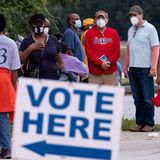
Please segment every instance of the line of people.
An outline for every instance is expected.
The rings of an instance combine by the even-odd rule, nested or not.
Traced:
[[[0,13],[0,86],[1,90],[0,95],[0,146],[1,148],[0,157],[6,159],[10,157],[11,151],[10,131],[8,113],[14,113],[16,86],[18,76],[17,70],[23,65],[24,72],[23,76],[26,77],[39,78],[55,80],[59,80],[82,81],[92,83],[118,86],[118,81],[117,77],[118,73],[118,68],[117,66],[120,55],[120,42],[118,32],[114,29],[108,26],[109,16],[107,12],[101,10],[95,13],[95,19],[88,18],[83,21],[83,26],[86,30],[82,35],[80,29],[82,25],[79,15],[75,13],[69,14],[67,18],[68,27],[65,31],[63,35],[58,35],[52,36],[50,28],[50,23],[43,14],[39,13],[35,14],[30,17],[29,23],[31,30],[31,34],[23,39],[18,51],[16,44],[14,41],[4,35],[4,30],[6,25],[6,21],[4,15]],[[126,54],[123,67],[124,76],[129,76],[129,79],[136,108],[136,120],[137,126],[130,131],[152,131],[154,124],[154,107],[150,100],[154,97],[154,84],[153,77],[157,75],[157,83],[160,84],[160,80],[159,76],[160,68],[158,64],[158,75],[157,72],[157,66],[159,54],[159,41],[157,32],[154,26],[143,19],[143,11],[140,6],[132,6],[129,11],[130,21],[132,25],[128,32],[128,40]]]

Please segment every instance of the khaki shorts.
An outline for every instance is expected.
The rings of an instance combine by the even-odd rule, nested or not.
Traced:
[[[89,74],[89,83],[100,84],[111,85],[118,86],[118,75],[117,71],[111,74],[106,74],[98,75],[94,75],[90,73]]]

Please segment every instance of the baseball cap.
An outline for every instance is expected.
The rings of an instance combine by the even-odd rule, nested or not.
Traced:
[[[137,5],[132,6],[129,10],[129,14],[134,14],[138,13],[139,14],[143,14],[143,11],[141,7]]]
[[[37,13],[33,15],[30,17],[29,23],[32,24],[34,22],[38,22],[36,21],[40,22],[39,21],[41,22],[44,21],[45,23],[45,16],[41,13]]]
[[[87,18],[83,20],[83,26],[89,25],[93,25],[94,23],[94,19],[90,18]]]
[[[95,18],[99,18],[97,17],[102,16],[105,18],[108,18],[108,13],[102,10],[98,11],[97,11],[95,15]]]

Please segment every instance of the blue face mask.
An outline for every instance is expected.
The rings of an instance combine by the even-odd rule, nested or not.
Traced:
[[[80,28],[82,25],[82,24],[81,20],[76,20],[74,25],[76,28]]]

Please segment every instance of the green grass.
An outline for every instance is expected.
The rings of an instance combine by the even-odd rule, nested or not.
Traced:
[[[122,130],[125,131],[129,131],[130,128],[134,128],[136,125],[135,120],[122,119]]]
[[[125,131],[129,131],[130,128],[134,128],[136,125],[135,120],[122,119],[122,130]],[[160,131],[160,124],[156,124],[154,127],[155,132],[156,131]]]

